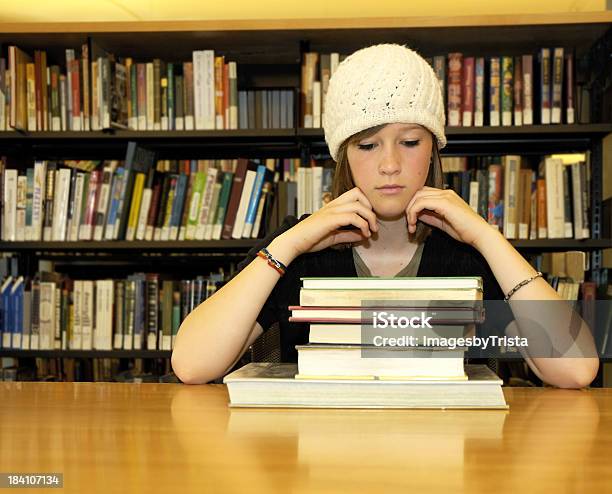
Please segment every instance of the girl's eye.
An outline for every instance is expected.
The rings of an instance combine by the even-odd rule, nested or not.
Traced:
[[[374,148],[375,144],[357,144],[357,148],[360,150],[367,151],[371,150]],[[408,141],[402,141],[402,144],[407,147],[415,147],[419,145],[420,141],[420,140],[416,139],[418,140]]]
[[[358,149],[361,150],[365,150],[367,151],[372,149],[374,145],[375,144],[358,144]]]

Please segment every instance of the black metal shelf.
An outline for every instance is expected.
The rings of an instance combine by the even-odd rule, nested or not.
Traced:
[[[211,159],[241,156],[276,157],[280,155],[298,157],[305,146],[312,148],[314,152],[328,153],[322,129],[289,128],[282,129],[195,130],[191,131],[141,131],[114,129],[103,131],[42,131],[22,132],[12,131],[0,132],[0,144],[8,155],[20,156],[24,159],[121,159],[125,154],[125,147],[128,141],[135,140],[156,151],[160,159],[191,159],[196,152],[205,152]],[[554,152],[568,152],[583,151],[592,147],[593,141],[612,133],[612,123],[603,124],[541,125],[498,127],[447,127],[445,131],[448,142],[443,154],[471,155],[520,153],[525,154],[546,154]]]
[[[0,242],[0,251],[36,251],[77,252],[107,252],[111,251],[162,252],[174,251],[179,252],[192,252],[213,251],[218,252],[232,250],[246,251],[256,244],[257,239],[186,241],[89,241],[67,242],[56,241],[38,242]]]
[[[147,358],[151,359],[160,358],[170,358],[172,353],[170,350],[31,350],[9,349],[0,349],[0,357],[25,358],[29,357],[32,358]]]
[[[172,354],[172,350],[32,350],[10,349],[0,349],[0,358],[143,358],[147,359],[170,358]],[[507,356],[493,357],[497,360],[502,361],[515,361],[523,358],[519,355],[514,356]],[[601,362],[612,362],[612,357],[600,357]]]
[[[608,123],[597,123],[593,124],[561,124],[539,125],[508,126],[458,127],[445,127],[445,135],[451,139],[457,136],[465,137],[468,136],[488,137],[507,136],[536,136],[540,137],[548,135],[555,135],[559,134],[595,137],[602,137],[612,132],[612,124]],[[323,137],[323,128],[297,128],[297,137]]]
[[[592,148],[594,141],[599,140],[612,132],[612,124],[571,124],[541,125],[494,127],[446,127],[445,132],[447,139],[447,145],[441,153],[445,155],[495,155],[508,154],[535,155],[568,152],[582,152]],[[323,153],[327,152],[327,146],[324,140],[324,134],[322,129],[310,129],[298,128],[297,133],[298,138],[307,143],[314,149]]]
[[[184,241],[100,241],[60,242],[56,241],[42,242],[0,242],[0,251],[9,252],[86,252],[90,253],[101,252],[126,252],[130,253],[147,252],[201,253],[212,251],[216,252],[237,251],[246,252],[262,239],[241,239],[238,240]],[[540,239],[538,240],[510,240],[510,243],[518,249],[536,249],[541,250],[558,249],[597,250],[612,247],[612,239],[587,239],[583,240],[565,239]]]
[[[536,249],[541,250],[556,249],[597,250],[612,247],[612,240],[608,239],[587,239],[583,240],[565,239],[540,239],[536,240],[511,240],[510,242],[516,249]]]
[[[12,141],[50,141],[57,142],[65,140],[79,141],[144,140],[209,140],[256,140],[273,138],[316,137],[323,137],[323,128],[303,128],[272,129],[199,130],[142,131],[115,129],[100,131],[10,131],[0,132],[0,142],[5,143]],[[612,123],[594,123],[592,124],[556,124],[544,125],[461,127],[445,127],[445,134],[452,139],[456,136],[476,136],[480,137],[513,136],[522,136],[571,135],[597,137],[602,137],[612,132]]]

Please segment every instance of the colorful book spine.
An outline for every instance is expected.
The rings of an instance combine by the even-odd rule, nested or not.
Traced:
[[[540,78],[541,124],[551,124],[551,71],[550,48],[542,48],[539,53],[540,69]]]
[[[473,126],[474,121],[475,85],[475,57],[465,57],[463,60],[462,97],[462,126]]]
[[[448,58],[448,126],[461,126],[461,108],[462,94],[461,87],[462,61],[463,57],[462,53],[449,53]]]
[[[489,84],[489,118],[490,126],[499,126],[501,121],[500,117],[501,115],[501,74],[500,57],[493,57],[490,59]]]
[[[262,164],[263,165],[258,165],[252,193],[247,209],[244,226],[242,233],[242,238],[250,238],[254,224],[261,194],[264,178],[266,174],[266,166]]]
[[[475,97],[474,120],[474,126],[481,127],[484,125],[484,115],[485,97],[484,90],[485,86],[484,81],[485,76],[484,67],[484,57],[478,57],[475,61]]]
[[[522,106],[523,102],[523,92],[522,61],[522,57],[518,56],[514,59],[513,93],[514,113],[514,125],[519,126],[523,125],[523,110]]]
[[[502,126],[512,126],[513,104],[513,79],[514,73],[513,62],[513,58],[508,56],[501,57],[502,79],[501,104],[502,118]]]

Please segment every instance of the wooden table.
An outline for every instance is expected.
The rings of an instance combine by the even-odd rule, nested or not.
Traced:
[[[371,492],[375,493],[472,492],[612,492],[612,390],[596,389],[583,391],[527,388],[506,388],[510,411],[229,409],[226,388],[221,385],[192,386],[165,384],[76,383],[0,383],[0,472],[61,472],[64,476],[64,492],[203,493]]]

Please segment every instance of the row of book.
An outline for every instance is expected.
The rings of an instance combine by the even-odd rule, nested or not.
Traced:
[[[187,280],[166,279],[158,273],[136,273],[123,279],[75,280],[55,272],[41,272],[32,279],[22,276],[7,276],[0,286],[0,331],[2,335],[2,348],[51,350],[55,349],[68,350],[171,350],[181,321],[204,300],[211,296],[225,280],[222,272]]]
[[[277,160],[252,161],[244,159],[230,160],[183,160],[170,167],[168,160],[156,161],[153,154],[130,142],[125,161],[104,161],[94,169],[95,162],[69,162],[39,161],[23,172],[10,168],[3,169],[1,175],[2,241],[150,240],[195,240],[257,238],[262,226],[262,218],[268,217],[273,197],[270,191],[279,174],[273,170],[279,167]]]
[[[0,207],[1,239],[7,241],[150,240],[198,240],[255,238],[276,227],[289,215],[301,216],[318,210],[332,199],[333,164],[329,161],[312,161],[304,165],[299,159],[233,160],[209,160],[155,161],[154,156],[134,143],[129,143],[126,161],[82,162],[68,161],[64,162],[40,161],[23,172],[8,168],[1,161]],[[569,238],[582,239],[590,237],[590,160],[588,154],[546,155],[533,171],[534,163],[518,155],[498,157],[442,157],[444,187],[453,189],[479,214],[509,239]]]
[[[464,367],[464,349],[438,347],[433,341],[449,338],[459,338],[473,330],[473,325],[483,320],[482,306],[474,303],[482,300],[482,278],[303,278],[299,306],[290,306],[292,322],[309,323],[309,344],[296,346],[298,353],[297,365],[251,363],[225,377],[232,406],[249,407],[303,406],[307,407],[448,408],[507,408],[501,389],[501,380],[485,367]],[[370,317],[380,312],[410,321],[410,325],[403,325],[400,331],[385,331],[377,328]],[[433,299],[447,305],[438,306],[432,311],[427,308]],[[396,335],[384,342],[383,335]]]
[[[294,89],[238,90],[236,62],[227,61],[212,50],[194,51],[191,61],[171,63],[157,58],[146,62],[137,62],[130,57],[116,57],[92,42],[81,45],[81,50],[65,49],[65,64],[49,64],[45,50],[34,50],[34,57],[12,44],[8,49],[8,60],[0,57],[0,131],[14,129],[34,131],[91,131],[112,128],[138,130],[209,130],[271,128],[294,128]]]
[[[499,229],[509,239],[565,238],[584,239],[590,237],[590,154],[556,155],[545,156],[537,166],[537,171],[531,169],[532,163],[526,158],[515,155],[471,158],[463,157],[442,157],[444,188],[451,188],[490,224]],[[330,201],[333,176],[332,163],[312,160],[310,166],[300,166],[297,171],[297,183],[277,183],[277,194],[278,209],[272,209],[273,218],[279,225],[285,215],[312,213]]]
[[[537,124],[588,123],[588,91],[576,85],[573,53],[565,53],[563,46],[554,48],[541,48],[536,55],[526,54],[519,56],[469,56],[459,52],[455,52],[426,59],[433,68],[440,83],[444,97],[448,126],[516,126]],[[301,114],[300,123],[304,128],[322,127],[322,116],[325,111],[325,99],[330,79],[343,57],[337,53],[326,54],[311,52],[304,54],[301,70]]]
[[[92,40],[77,49],[67,48],[62,63],[51,63],[45,50],[34,50],[33,55],[14,45],[8,46],[8,57],[0,59],[0,130],[59,131],[83,131],[116,128],[139,130],[200,130],[254,128],[294,128],[294,89],[238,90],[237,64],[212,50],[195,50],[190,61],[167,62],[158,58],[148,61],[137,61],[131,57],[117,57]],[[564,52],[562,47],[540,49],[537,55],[476,57],[456,52],[427,59],[435,70],[445,97],[449,126],[499,126],[585,122],[581,109],[588,106],[586,92],[575,84],[573,54]],[[301,70],[300,97],[300,125],[307,128],[321,128],[325,97],[330,77],[346,55],[309,52],[304,54]]]
[[[0,370],[0,381],[38,381],[85,382],[89,381],[102,382],[141,383],[147,382],[160,383],[176,383],[180,382],[171,370],[168,359],[161,363],[153,360],[134,359],[127,362],[118,358],[67,358],[34,358],[34,364],[14,358],[5,358]]]
[[[532,169],[528,159],[515,155],[479,159],[475,167],[468,168],[467,158],[442,158],[445,187],[454,189],[469,205],[492,225],[501,230],[507,239],[538,239],[543,238],[560,239],[564,238],[585,239],[590,237],[590,164],[589,153],[584,154],[558,155],[545,156],[537,165],[537,171]]]

